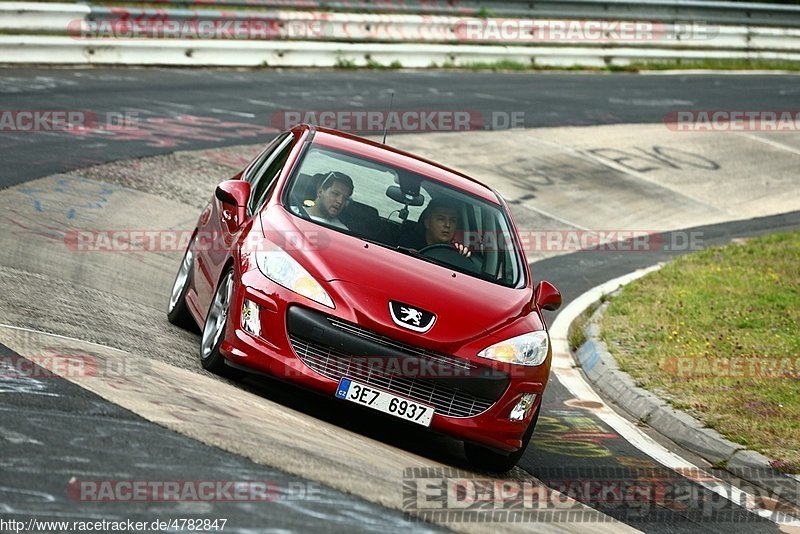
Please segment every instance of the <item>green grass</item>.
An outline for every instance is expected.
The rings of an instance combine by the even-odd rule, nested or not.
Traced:
[[[367,62],[366,68],[370,69],[383,70],[396,70],[402,68],[402,64],[396,60],[387,65],[382,64],[374,60],[370,59]]]
[[[493,72],[502,71],[598,71],[604,71],[625,70],[613,67],[602,68],[577,66],[561,67],[554,67],[537,64],[533,62],[525,63],[509,60],[503,60],[495,62],[477,62],[462,64],[457,64],[450,61],[439,64],[432,62],[428,68],[435,68],[474,71],[489,71]]]
[[[340,57],[337,57],[335,63],[335,68],[349,70],[356,69],[357,67],[354,61]]]
[[[468,70],[483,71],[518,71],[529,70],[535,67],[533,64],[528,64],[507,60],[501,60],[503,61],[491,62],[485,62],[471,63],[464,66],[459,66],[453,63],[444,63],[441,67],[447,69],[460,68],[464,68]]]
[[[603,320],[603,337],[622,368],[644,387],[698,418],[733,441],[763,453],[774,461],[773,467],[800,474],[800,231],[771,235],[720,248],[713,248],[677,259],[659,271],[628,285],[612,301]]]
[[[571,351],[575,352],[588,340],[583,330],[600,305],[608,299],[607,295],[603,294],[600,301],[592,304],[577,317],[571,323],[568,330],[568,340]]]
[[[568,336],[569,345],[572,352],[577,351],[585,342],[587,338],[584,332],[584,328],[591,315],[588,310],[579,316],[569,325]]]

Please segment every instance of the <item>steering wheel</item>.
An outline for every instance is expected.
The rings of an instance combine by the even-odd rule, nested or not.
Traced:
[[[300,216],[306,219],[310,219],[310,215],[308,214],[306,206],[304,204],[305,201],[296,195],[290,195],[289,200],[289,205],[291,209],[296,210],[295,213]]]
[[[437,243],[421,248],[418,253],[440,261],[457,268],[476,272],[479,270],[477,265],[473,258],[468,258],[455,249],[453,245],[449,243]]]

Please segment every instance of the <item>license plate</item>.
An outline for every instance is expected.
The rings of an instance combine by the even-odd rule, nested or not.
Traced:
[[[431,422],[434,411],[434,407],[414,401],[348,378],[341,378],[336,393],[336,397],[350,401],[427,427]]]

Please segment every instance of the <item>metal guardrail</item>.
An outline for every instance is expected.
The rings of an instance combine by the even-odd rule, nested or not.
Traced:
[[[608,20],[658,20],[662,22],[704,22],[708,24],[800,27],[800,5],[692,0],[502,0],[493,2],[486,0],[410,0],[398,1],[364,0],[123,0],[130,4],[141,3],[145,4],[162,3],[176,5],[215,7],[239,7],[367,13],[399,13],[432,15],[543,18],[591,19]]]
[[[105,43],[112,37],[173,39],[178,38],[216,38],[226,40],[275,40],[398,43],[429,43],[518,46],[585,47],[635,46],[639,48],[667,48],[682,50],[800,51],[800,29],[741,26],[718,26],[648,23],[642,38],[625,39],[622,31],[616,38],[604,33],[597,39],[570,38],[566,30],[554,38],[556,24],[566,25],[577,21],[556,21],[538,33],[519,31],[515,38],[500,40],[501,36],[486,25],[492,22],[474,18],[441,16],[361,14],[297,11],[258,12],[175,9],[136,9],[68,4],[0,3],[0,30],[9,30],[64,35],[86,42]],[[578,29],[588,34],[588,28],[601,26],[600,21],[580,21]],[[232,22],[238,24],[239,34],[225,27]],[[525,19],[516,19],[519,26]],[[513,24],[515,19],[505,19]]]
[[[210,9],[130,9],[76,4],[0,2],[0,31],[38,35],[8,36],[0,40],[0,63],[53,63],[274,66],[366,66],[400,64],[405,67],[425,67],[435,64],[462,65],[506,61],[543,66],[577,66],[592,67],[623,66],[636,62],[705,59],[750,59],[800,61],[800,29],[780,27],[692,25],[643,21],[650,32],[642,38],[625,39],[600,32],[598,38],[586,38],[589,27],[603,26],[600,21],[555,20],[552,24],[576,23],[584,35],[574,40],[564,31],[522,32],[510,40],[490,31],[469,32],[463,24],[474,24],[479,28],[496,21],[460,16],[365,14],[305,11],[221,11]],[[232,21],[243,31],[240,35],[227,29]],[[507,20],[520,26],[530,19]],[[210,35],[199,30],[210,29]]]
[[[0,36],[0,62],[22,64],[192,66],[275,67],[369,67],[395,64],[407,68],[422,68],[447,65],[458,67],[479,63],[488,64],[506,61],[543,67],[580,67],[601,68],[612,66],[624,66],[635,62],[716,59],[785,60],[800,62],[800,52],[746,52],[722,50],[703,51],[614,46],[610,47],[508,47],[504,46],[385,43],[342,43],[295,41],[214,41],[137,39],[88,43],[65,37],[37,36]]]
[[[146,26],[169,20],[196,24],[202,21],[222,23],[233,20],[248,23],[252,27],[261,22],[262,39],[361,42],[404,42],[468,44],[501,44],[505,46],[522,46],[534,44],[553,46],[610,46],[633,45],[649,48],[702,49],[719,49],[765,51],[785,51],[800,50],[800,29],[793,29],[733,26],[713,26],[685,24],[648,24],[649,35],[642,39],[626,39],[603,38],[595,40],[567,39],[552,39],[547,35],[521,34],[515,39],[499,42],[495,32],[484,26],[487,21],[465,17],[359,14],[280,11],[270,13],[258,12],[224,12],[213,10],[194,10],[180,9],[166,10],[111,8],[93,6],[87,20],[97,28],[105,22],[128,21]],[[578,29],[584,30],[590,23],[583,20]],[[470,32],[467,27],[470,23],[478,31]]]

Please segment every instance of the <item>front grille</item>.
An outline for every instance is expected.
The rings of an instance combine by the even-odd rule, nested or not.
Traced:
[[[353,364],[353,357],[326,346],[304,340],[291,334],[289,338],[296,355],[314,371],[330,379],[338,381],[345,376],[367,384],[373,385],[417,401],[434,406],[437,413],[452,417],[472,417],[485,411],[493,405],[493,400],[480,398],[435,380],[415,377],[407,377],[384,373],[369,366]]]
[[[371,341],[383,346],[421,357],[427,360],[438,362],[469,370],[474,369],[478,366],[471,362],[445,354],[434,352],[397,341],[354,324],[332,317],[327,317],[327,320],[335,327],[341,330]]]

